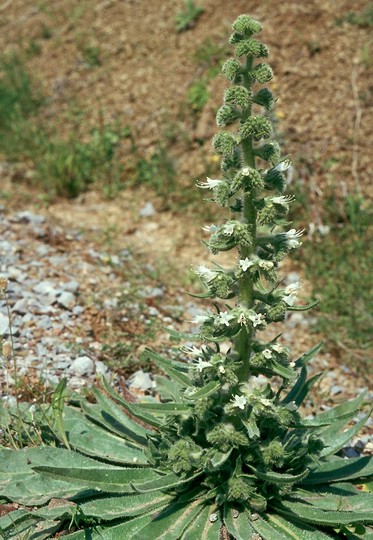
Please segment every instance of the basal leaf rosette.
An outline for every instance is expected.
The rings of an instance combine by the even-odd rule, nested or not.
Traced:
[[[94,390],[94,404],[81,397],[64,400],[65,381],[57,387],[51,408],[44,407],[37,419],[43,446],[0,451],[0,503],[17,502],[18,508],[0,518],[0,534],[5,538],[51,538],[63,531],[65,539],[198,540],[289,540],[368,539],[373,537],[373,494],[357,488],[373,479],[373,458],[342,459],[337,453],[363,426],[371,411],[366,410],[365,393],[311,418],[303,418],[301,407],[321,373],[307,379],[307,365],[321,349],[321,344],[294,360],[278,336],[270,342],[259,336],[268,325],[283,321],[288,311],[309,308],[298,304],[297,295],[301,283],[286,285],[278,276],[279,263],[289,252],[301,246],[302,230],[296,230],[285,220],[293,198],[285,194],[287,170],[291,165],[272,136],[269,114],[276,100],[264,84],[273,78],[271,67],[263,60],[269,55],[268,48],[254,37],[262,26],[246,14],[235,20],[230,40],[236,56],[226,61],[221,71],[232,84],[224,93],[224,102],[217,114],[217,125],[224,128],[213,138],[213,147],[221,156],[221,177],[199,182],[197,187],[211,192],[213,201],[231,212],[221,224],[205,227],[210,236],[205,243],[213,254],[232,251],[232,268],[202,264],[195,269],[205,288],[204,296],[212,304],[194,320],[198,330],[186,338],[196,344],[183,347],[185,361],[166,358],[148,349],[142,354],[164,373],[156,376],[158,394],[137,403],[127,402],[105,381],[105,391]],[[31,428],[36,419],[25,414],[23,421]],[[352,423],[363,406],[366,416]]]

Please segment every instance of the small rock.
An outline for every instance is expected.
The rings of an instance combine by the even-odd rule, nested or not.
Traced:
[[[71,281],[60,283],[60,287],[65,291],[71,292],[72,293],[76,293],[79,287],[79,283],[76,281],[75,280],[71,280]]]
[[[334,395],[342,393],[344,390],[344,388],[338,385],[333,385],[330,390],[331,395]]]
[[[100,374],[104,376],[108,374],[108,367],[102,361],[98,360],[96,360],[95,364],[95,368],[96,374]]]
[[[77,358],[72,362],[69,370],[77,376],[90,375],[93,373],[94,367],[94,363],[89,357],[85,356],[82,356]]]
[[[164,294],[164,289],[159,287],[153,287],[155,288],[148,287],[138,293],[145,298],[158,298],[163,296]]]
[[[153,382],[149,374],[144,372],[143,370],[138,370],[131,376],[128,382],[128,386],[131,387],[129,388],[134,387],[145,391],[150,389],[153,388]]]
[[[70,310],[73,309],[74,306],[76,302],[76,299],[73,293],[66,291],[64,291],[58,298],[57,300],[58,304]]]
[[[154,216],[156,213],[156,211],[152,203],[150,202],[149,202],[145,204],[145,206],[140,209],[139,214],[140,216],[145,218]]]
[[[0,313],[0,335],[2,336],[8,333],[9,329],[9,321],[8,316],[7,316],[2,313]]]
[[[20,211],[22,212],[17,212],[14,217],[11,218],[10,221],[18,223],[26,223],[24,224],[30,223],[33,225],[40,225],[44,223],[45,223],[45,217],[40,215],[33,214],[32,212],[28,211]]]
[[[301,281],[301,275],[297,272],[292,272],[288,273],[285,279],[285,283],[287,286],[292,284],[297,283]]]

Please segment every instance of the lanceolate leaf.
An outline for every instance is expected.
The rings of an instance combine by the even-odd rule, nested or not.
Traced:
[[[295,368],[299,368],[304,366],[318,354],[322,348],[324,344],[325,343],[321,342],[319,344],[315,346],[305,353],[298,358],[295,362]]]
[[[219,390],[222,384],[218,381],[211,381],[205,386],[199,389],[195,392],[192,394],[186,394],[185,397],[186,399],[195,401],[196,400],[208,397],[209,396]]]
[[[365,425],[371,414],[370,410],[362,419],[353,426],[343,432],[333,440],[329,439],[326,447],[322,451],[320,455],[322,456],[326,456],[334,454],[339,450],[345,446],[361,429]],[[323,438],[326,443],[326,438],[323,437]]]
[[[205,506],[201,506],[202,510],[190,524],[184,532],[180,540],[220,540],[220,531],[221,523],[216,512],[216,505],[207,505]]]
[[[303,402],[308,393],[317,380],[322,376],[322,373],[316,373],[312,378],[307,379],[307,370],[303,367],[299,376],[294,386],[282,401],[283,405],[294,401],[299,407]]]
[[[153,511],[170,503],[175,497],[161,493],[152,493],[144,493],[133,495],[125,495],[117,497],[104,497],[93,499],[88,502],[83,503],[79,505],[80,508],[86,516],[97,517],[106,520],[111,520],[123,517],[132,517]]]
[[[172,415],[189,414],[191,411],[190,405],[183,403],[172,403],[148,402],[146,403],[139,403],[134,405],[132,410],[137,411],[144,411],[162,415]]]
[[[150,426],[155,427],[159,427],[163,424],[153,416],[146,413],[137,409],[135,409],[134,405],[130,404],[119,396],[110,386],[104,378],[103,380],[105,388],[111,397],[118,403],[123,406],[124,409],[132,415],[139,419],[140,421],[144,422]]]
[[[339,527],[343,525],[355,525],[367,523],[371,523],[372,519],[372,514],[371,509],[368,511],[360,511],[326,510],[318,508],[314,506],[293,502],[283,500],[281,504],[276,506],[276,511],[291,520],[297,520],[299,519],[308,523],[321,526]]]
[[[290,311],[307,311],[311,309],[319,304],[319,300],[317,300],[315,301],[303,306],[287,306],[287,310]]]
[[[287,474],[270,471],[266,472],[263,472],[253,467],[249,466],[250,468],[259,479],[265,481],[272,483],[279,484],[291,484],[299,482],[303,479],[309,474],[309,470],[307,469],[301,473],[297,475]]]
[[[367,393],[367,390],[365,390],[357,397],[351,400],[349,400],[338,405],[329,410],[319,413],[318,416],[320,418],[334,421],[341,419],[349,419],[353,417],[358,411],[360,406],[363,402]]]
[[[99,463],[101,467],[94,469],[93,466],[84,468],[74,467],[59,467],[39,466],[32,468],[37,472],[50,477],[78,484],[83,488],[91,488],[98,492],[131,493],[135,492],[132,486],[135,483],[146,482],[152,480],[156,480],[162,477],[151,469],[141,468],[130,468],[102,467],[103,464]]]
[[[168,474],[163,476],[159,476],[151,480],[143,482],[133,482],[132,485],[134,491],[142,493],[161,490],[165,490],[173,488],[177,488],[182,485],[191,482],[202,474],[200,472],[192,476],[183,478],[173,473]]]
[[[55,422],[58,433],[66,447],[70,448],[68,440],[66,435],[65,428],[62,415],[64,407],[64,401],[65,399],[64,394],[66,387],[67,383],[67,379],[65,378],[60,381],[53,395],[52,402],[52,409]]]
[[[279,375],[285,379],[292,379],[296,378],[297,375],[295,371],[284,366],[283,366],[277,362],[272,362],[271,365],[273,372]]]
[[[373,507],[373,494],[361,491],[357,489],[353,491],[350,489],[348,484],[338,484],[339,489],[333,491],[333,486],[326,486],[317,488],[311,491],[307,491],[299,488],[293,493],[292,498],[294,502],[301,502],[307,505],[312,505],[320,509],[326,510],[339,511],[360,512],[371,511]]]
[[[309,485],[326,484],[332,482],[338,482],[359,480],[359,482],[363,484],[363,480],[373,477],[373,457],[362,457],[358,458],[344,459],[339,458],[322,464],[310,472],[307,478],[302,481],[302,485]]]
[[[180,385],[176,384],[175,382],[171,380],[167,377],[159,375],[155,375],[156,387],[157,391],[159,394],[162,400],[181,401],[182,397],[182,391]]]
[[[147,538],[157,540],[165,540],[178,539],[191,522],[193,522],[200,512],[201,508],[200,499],[193,502],[177,503],[170,505],[165,509],[147,525],[136,534],[131,537],[132,540],[144,540]]]
[[[336,537],[331,536],[326,533],[320,531],[310,525],[302,523],[302,525],[294,523],[294,521],[282,518],[282,517],[274,513],[268,513],[266,517],[257,516],[257,519],[252,520],[251,524],[255,531],[260,534],[263,540],[329,540]]]
[[[238,509],[226,506],[224,513],[224,522],[227,528],[229,533],[237,540],[246,540],[251,537],[255,532],[250,522],[251,516],[249,510],[238,511]]]
[[[121,438],[106,431],[85,418],[85,416],[80,412],[71,407],[67,407],[64,413],[64,424],[69,442],[72,447],[89,456],[101,458],[105,460],[117,462],[116,463],[145,465],[147,461],[142,450],[126,442]]]
[[[71,451],[49,447],[36,448],[36,447],[15,451],[3,449],[0,453],[0,497],[4,497],[21,504],[37,506],[44,504],[52,498],[61,498],[78,497],[84,494],[89,494],[84,486],[78,485],[72,485],[63,478],[58,479],[48,478],[34,471],[32,468],[46,464],[53,468],[60,465],[86,467],[96,471],[103,467],[111,467]]]

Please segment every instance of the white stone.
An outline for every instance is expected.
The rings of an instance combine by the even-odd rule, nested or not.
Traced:
[[[71,364],[69,371],[73,373],[77,376],[90,375],[93,373],[94,367],[94,363],[89,357],[85,356],[81,356],[81,357],[76,358]]]
[[[60,295],[57,299],[58,304],[70,310],[75,306],[76,300],[76,299],[73,293],[66,291]]]

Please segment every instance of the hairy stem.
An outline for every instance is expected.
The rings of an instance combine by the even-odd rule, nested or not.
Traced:
[[[240,246],[240,258],[245,259],[255,252],[256,234],[256,211],[254,203],[254,193],[251,191],[242,193],[242,208],[240,220],[244,223],[250,225],[253,240],[251,246]],[[244,362],[238,373],[239,383],[246,382],[249,375],[249,368],[248,361],[251,350],[251,345],[254,331],[243,326],[236,339],[235,348],[239,355],[240,361]],[[254,304],[254,299],[253,280],[249,272],[245,272],[239,281],[240,299],[240,304],[246,308],[252,308]],[[242,141],[241,145],[243,156],[244,165],[255,168],[255,158],[252,138],[250,137]],[[251,92],[251,80],[248,74],[252,67],[252,58],[248,56],[245,68],[244,77],[244,83],[247,89]],[[251,115],[251,105],[246,112],[245,119]]]

